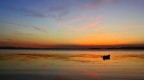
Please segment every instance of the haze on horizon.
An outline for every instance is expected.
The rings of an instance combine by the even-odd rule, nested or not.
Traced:
[[[54,47],[61,46],[96,46],[94,45],[101,46],[125,45],[144,45],[144,38],[143,33],[144,35],[144,8],[144,0],[0,0],[0,45],[1,47],[5,46],[22,47],[47,47],[56,46]]]

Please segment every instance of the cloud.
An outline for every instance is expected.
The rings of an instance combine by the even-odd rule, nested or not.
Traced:
[[[26,6],[17,5],[18,3],[16,5],[12,4],[10,6],[6,5],[4,6],[6,7],[2,7],[2,9],[6,9],[12,11],[14,11],[26,16],[29,16],[41,18],[56,18],[56,20],[60,21],[68,15],[72,13],[72,12],[76,12],[73,10],[82,9],[96,9],[100,8],[99,4],[102,4],[106,2],[113,2],[118,0],[63,0],[65,3],[61,2],[62,0],[54,1],[45,0],[43,1],[42,1],[38,4],[32,4],[34,3],[38,3],[38,1],[36,1],[32,3],[27,4],[27,6]],[[82,14],[84,13],[79,13]]]
[[[39,27],[33,26],[32,25],[33,28],[39,31],[48,33],[48,31]]]
[[[72,16],[70,15],[75,13],[74,9],[75,10],[82,10],[80,9],[91,10],[89,9],[94,10],[92,9],[96,10],[101,8],[101,4],[110,2],[113,3],[119,0],[72,0],[72,2],[71,2],[67,0],[65,1],[68,1],[67,4],[63,4],[61,3],[57,5],[51,6],[49,7],[49,11],[51,15],[52,15],[58,19],[60,21],[68,15],[70,16]],[[88,12],[82,13],[79,11],[78,12],[79,13],[77,14],[82,15],[87,13]]]
[[[45,18],[47,16],[37,13],[24,13],[23,15],[31,16],[34,17]]]
[[[100,24],[100,21],[95,21],[97,22],[90,23],[81,27],[78,29],[77,30],[79,31],[83,29],[94,27],[98,25],[99,22]]]
[[[9,42],[14,40],[10,39],[6,39],[6,41],[10,41]]]
[[[21,14],[26,16],[30,16],[34,17],[43,18],[47,17],[47,16],[38,11],[33,10],[29,8],[29,9],[22,7],[9,6],[5,6],[4,8],[4,6],[0,6],[1,9],[10,11],[17,12]]]
[[[85,8],[92,9],[97,9],[102,8],[100,6],[101,4],[109,2],[114,3],[118,1],[119,0],[84,0],[86,1],[82,0],[76,0],[81,3],[83,7],[84,5]]]
[[[7,9],[18,12],[24,15],[36,17],[42,18],[47,17],[45,15],[37,11],[32,10],[25,8],[18,8],[14,7],[11,7],[7,8]]]
[[[39,31],[48,33],[48,31],[39,27],[32,25],[28,25],[16,23],[8,21],[2,20],[0,20],[0,22],[7,23],[8,24],[19,25],[17,26],[28,27],[26,28],[31,27]],[[15,33],[20,35],[22,33]]]
[[[82,15],[83,16],[76,16],[72,18],[69,20],[61,21],[62,24],[67,24],[76,23],[82,21],[86,19],[86,17]]]
[[[85,25],[78,28],[68,27],[69,26],[64,26],[64,28],[66,28],[71,31],[75,31],[73,32],[77,31],[81,31],[81,30],[93,27],[95,27],[102,21],[101,20],[91,23]]]
[[[66,28],[71,31],[81,31],[81,30],[93,27],[95,27],[100,23],[103,16],[104,15],[100,15],[98,16],[94,19],[88,20],[85,19],[87,18],[81,18],[81,17],[73,20],[69,22],[65,22],[68,24],[62,26],[65,28]],[[75,23],[73,23],[74,25],[77,21],[80,22],[78,21],[83,21],[86,20],[88,22],[83,23],[84,25],[77,28],[72,27],[68,26],[66,26],[72,24],[73,21]],[[85,23],[86,23],[86,24],[85,25]],[[76,26],[77,26],[77,25],[76,24]]]
[[[66,4],[56,4],[58,5],[49,6],[48,9],[48,17],[52,17],[58,19],[56,20],[61,21],[64,17],[68,15],[70,10],[72,6],[73,5],[68,4],[70,5]]]
[[[38,11],[29,8],[29,9],[22,7],[10,7],[6,8],[9,9],[9,10],[18,12],[23,15],[28,16],[36,17],[41,18],[48,18],[46,17],[55,18],[58,20],[59,20],[65,16],[69,13],[69,9],[70,7],[66,5],[62,5],[61,3],[61,5],[47,6],[47,4],[42,5],[39,6],[37,6],[42,8],[42,10],[36,10]]]
[[[14,32],[13,34],[20,35],[31,35],[33,34],[22,33],[18,32]]]
[[[21,26],[26,27],[30,26],[31,25],[27,25],[16,23],[12,22],[3,20],[0,20],[0,22],[10,24]]]

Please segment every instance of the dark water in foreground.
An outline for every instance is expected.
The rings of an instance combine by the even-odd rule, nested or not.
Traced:
[[[40,50],[0,50],[0,80],[144,80],[144,50],[137,51],[135,50],[125,50],[97,51],[60,51]],[[100,56],[110,54],[110,60],[102,60],[104,59]]]

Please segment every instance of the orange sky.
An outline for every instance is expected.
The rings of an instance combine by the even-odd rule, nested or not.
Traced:
[[[47,47],[68,45],[74,47],[74,45],[81,46],[92,46],[99,45],[103,46],[110,45],[138,45],[136,44],[143,45],[144,43],[144,38],[143,33],[144,35],[144,15],[143,17],[144,11],[142,2],[144,1],[140,0],[130,0],[124,1],[126,0],[116,0],[118,1],[110,0],[75,0],[70,0],[72,1],[66,0],[61,1],[53,0],[49,0],[45,1],[35,0],[28,1],[22,0],[17,2],[15,1],[6,1],[4,0],[0,2],[0,46],[26,47]]]

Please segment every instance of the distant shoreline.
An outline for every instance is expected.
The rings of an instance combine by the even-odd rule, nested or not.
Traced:
[[[16,47],[0,47],[0,51],[2,49],[8,50],[6,49],[12,49],[16,50],[14,49],[19,50],[144,50],[144,47],[126,47],[112,48],[114,47],[108,48],[30,48]]]

